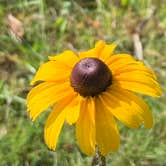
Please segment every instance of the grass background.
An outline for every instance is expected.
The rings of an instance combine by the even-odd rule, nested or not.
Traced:
[[[165,108],[166,97],[164,93],[166,92],[166,53],[165,49],[166,43],[166,15],[165,0],[74,0],[69,1],[59,0],[0,0],[0,165],[5,166],[11,165],[16,166],[24,165],[27,166],[43,166],[47,165],[62,166],[81,166],[90,165],[91,159],[80,152],[75,136],[75,131],[73,126],[65,125],[59,139],[57,150],[54,152],[49,150],[45,144],[43,138],[43,129],[46,118],[49,112],[49,110],[41,115],[33,124],[30,120],[26,109],[26,95],[30,89],[29,83],[40,64],[47,60],[48,55],[56,54],[66,49],[70,49],[77,51],[84,50],[94,46],[95,41],[102,39],[110,43],[117,43],[117,52],[125,52],[134,54],[134,50],[133,35],[141,24],[141,28],[138,33],[143,47],[144,62],[152,68],[157,74],[163,90],[163,96],[158,99],[148,97],[144,97],[149,104],[154,114],[155,125],[152,130],[147,130],[143,127],[137,130],[129,129],[119,122],[119,126],[121,135],[121,145],[118,152],[111,154],[107,157],[107,164],[113,166],[166,166],[166,106]],[[17,35],[11,35],[8,17],[9,13],[22,22],[24,34],[21,40]]]

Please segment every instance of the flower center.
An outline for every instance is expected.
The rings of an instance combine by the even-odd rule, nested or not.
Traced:
[[[106,89],[112,82],[112,74],[110,70],[105,63],[100,60],[96,58],[87,58],[80,60],[73,68],[70,78],[70,81],[71,85],[74,89],[77,92],[82,96],[84,97],[89,96],[95,96],[106,90]]]

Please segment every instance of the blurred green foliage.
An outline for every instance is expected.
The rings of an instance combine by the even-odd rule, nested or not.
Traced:
[[[155,99],[144,97],[149,104],[154,114],[155,124],[153,129],[147,131],[144,127],[137,130],[130,129],[119,123],[121,136],[121,145],[119,151],[108,156],[107,160],[107,164],[113,166],[162,166],[166,165],[166,118],[165,104],[166,98],[164,94],[166,91],[166,84],[165,80],[166,76],[166,54],[165,50],[166,40],[166,10],[164,7],[164,0],[83,0],[73,0],[69,1],[59,0],[0,0],[0,165],[4,166],[9,165],[20,166],[18,165],[35,166],[37,165],[78,166],[90,165],[91,157],[84,156],[80,151],[75,136],[75,131],[73,126],[65,125],[61,134],[56,152],[50,151],[45,144],[43,138],[43,129],[45,121],[49,111],[42,114],[36,122],[32,123],[26,110],[26,96],[30,88],[29,83],[40,64],[47,60],[48,55],[57,54],[66,49],[70,49],[77,51],[89,48],[94,46],[95,41],[102,39],[110,43],[112,42],[118,44],[117,52],[126,52],[134,54],[134,45],[132,37],[133,33],[137,33],[137,27],[143,24],[139,35],[143,46],[144,62],[152,68],[157,74],[163,89],[163,96],[159,99]],[[11,26],[8,19],[9,13],[20,20],[23,26],[24,35],[19,38],[16,34],[11,33]]]

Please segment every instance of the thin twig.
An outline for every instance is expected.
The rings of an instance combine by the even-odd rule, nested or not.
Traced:
[[[135,28],[135,29],[132,34],[132,38],[134,45],[134,54],[135,58],[139,60],[143,60],[143,48],[140,35],[144,28],[151,18],[153,18],[156,13],[156,9],[153,9],[148,17],[144,19],[140,22],[138,24]]]
[[[143,50],[142,43],[140,39],[140,35],[137,33],[133,33],[132,36],[133,41],[134,45],[134,52],[135,58],[139,60],[143,60]]]

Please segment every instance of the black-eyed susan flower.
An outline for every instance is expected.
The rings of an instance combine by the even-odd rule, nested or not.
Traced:
[[[53,109],[49,115],[45,125],[44,134],[45,141],[49,148],[54,149],[56,148],[58,138],[62,127],[65,121],[69,124],[76,124],[76,134],[79,145],[83,152],[88,155],[94,154],[96,145],[101,153],[101,154],[105,156],[110,152],[116,151],[118,149],[120,142],[120,138],[118,128],[115,120],[117,119],[126,125],[131,128],[138,128],[142,123],[147,128],[151,128],[153,124],[153,119],[152,114],[147,104],[138,96],[134,92],[157,97],[161,95],[161,90],[156,77],[153,71],[147,67],[141,62],[136,60],[131,56],[127,54],[120,54],[112,55],[116,45],[107,45],[102,40],[96,43],[95,48],[76,54],[69,50],[58,55],[49,57],[49,61],[45,63],[40,67],[31,83],[31,85],[38,81],[42,81],[39,85],[35,86],[29,93],[27,97],[27,104],[31,119],[34,120],[46,109],[50,106],[54,105]]]

